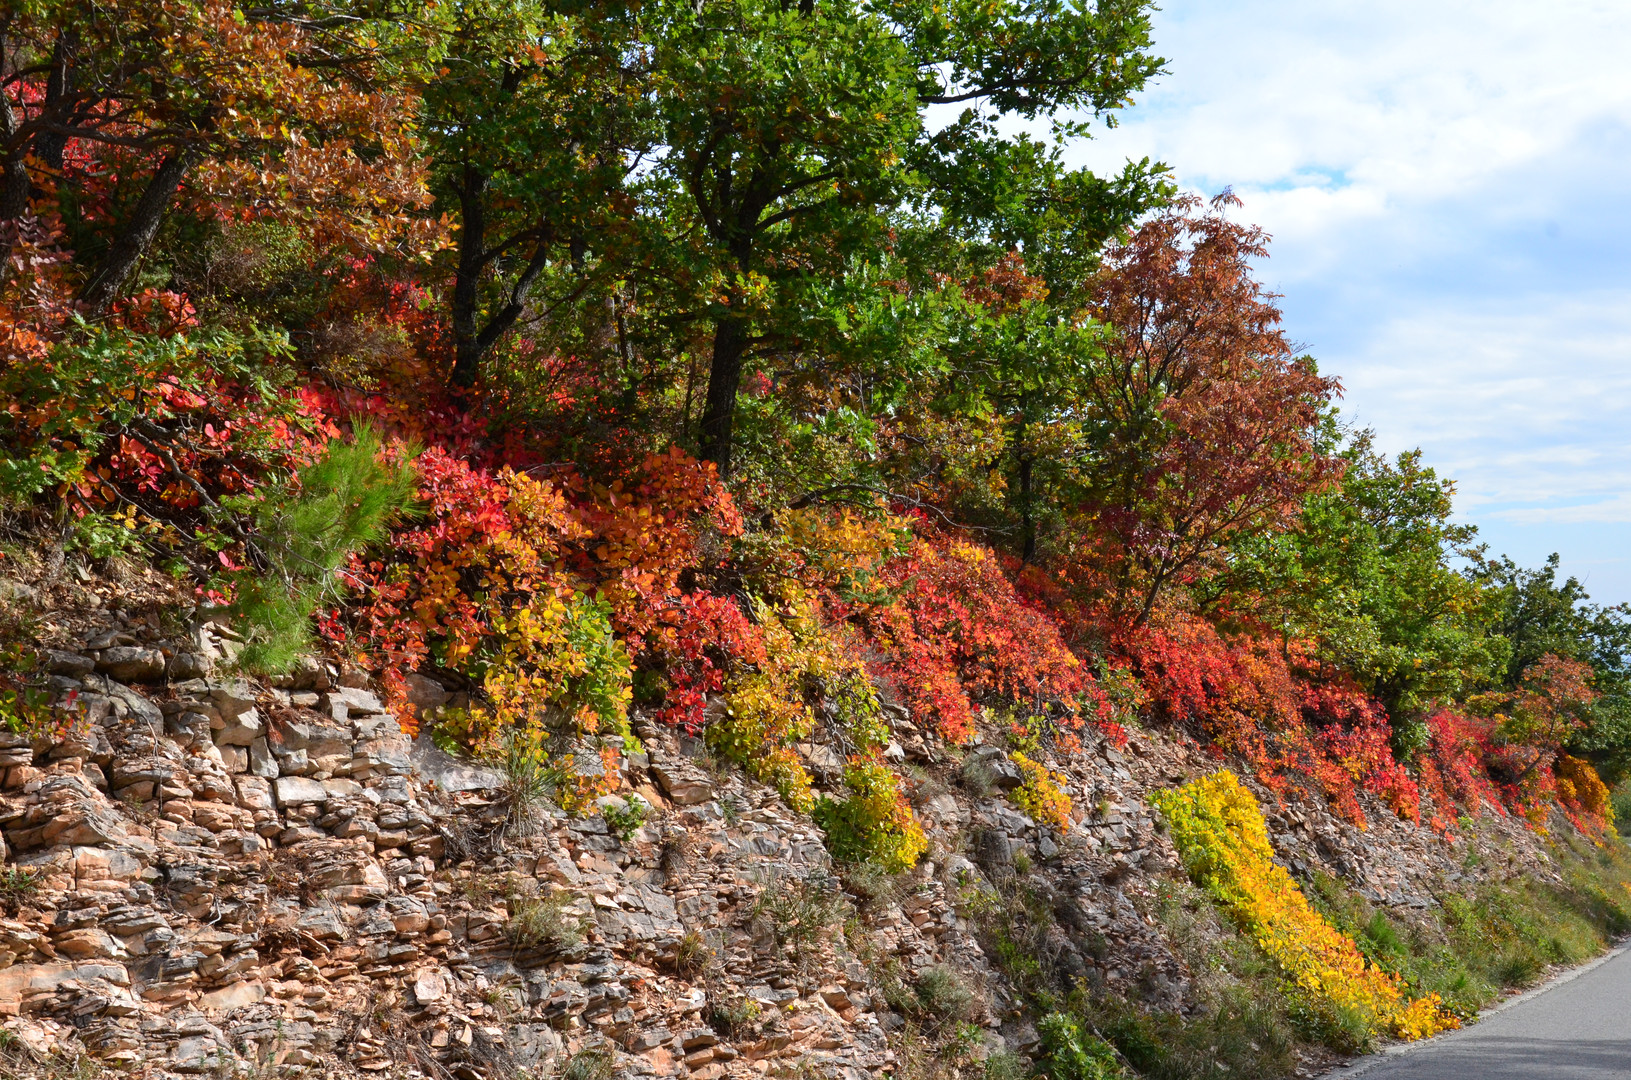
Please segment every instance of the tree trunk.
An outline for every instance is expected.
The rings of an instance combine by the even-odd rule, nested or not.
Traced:
[[[728,477],[731,470],[735,412],[743,358],[748,344],[745,322],[739,317],[723,317],[716,324],[715,334],[706,403],[701,425],[701,454],[704,459],[714,462],[722,479]]]
[[[485,264],[485,219],[482,199],[489,179],[473,167],[465,166],[458,191],[460,206],[460,228],[458,244],[458,262],[452,298],[451,319],[455,342],[455,361],[450,380],[456,386],[468,388],[474,384],[478,375],[481,356],[480,335],[476,324],[480,277]]]
[[[1037,544],[1036,527],[1033,509],[1033,459],[1027,456],[1020,459],[1018,474],[1020,490],[1020,505],[1022,524],[1022,562],[1028,565],[1035,561]]]
[[[44,104],[46,113],[50,114],[63,108],[72,85],[72,58],[76,45],[72,38],[60,37],[54,47],[51,72],[48,76]],[[67,136],[53,131],[44,131],[34,141],[34,154],[47,176],[61,178]]]
[[[13,220],[27,213],[32,183],[26,168],[27,143],[13,145],[20,125],[16,114],[12,109],[9,96],[0,91],[0,143],[5,154],[3,176],[0,180],[0,220]],[[4,47],[4,42],[0,40],[0,47]]]
[[[518,272],[505,305],[491,314],[484,325],[478,326],[481,275],[496,253],[487,250],[485,234],[485,211],[482,201],[489,181],[487,176],[467,166],[459,191],[461,220],[458,263],[451,312],[455,341],[455,364],[450,377],[452,384],[469,389],[479,377],[481,360],[490,349],[525,314],[527,298],[535,282],[546,267],[554,233],[547,223],[534,230],[533,251],[526,265]],[[520,234],[499,246],[507,249],[520,238]]]
[[[103,315],[122,292],[153,240],[175,193],[191,164],[191,155],[187,150],[176,149],[164,159],[150,180],[123,231],[114,242],[97,270],[80,294],[79,299],[92,317]]]

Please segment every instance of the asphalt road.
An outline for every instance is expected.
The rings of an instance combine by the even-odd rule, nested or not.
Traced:
[[[1625,950],[1577,974],[1567,974],[1551,984],[1514,1001],[1468,1027],[1418,1045],[1405,1047],[1327,1074],[1330,1079],[1362,1077],[1366,1080],[1604,1080],[1631,1077],[1631,950]]]

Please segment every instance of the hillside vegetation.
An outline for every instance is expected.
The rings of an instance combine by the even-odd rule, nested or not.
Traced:
[[[1612,788],[1631,774],[1631,612],[1591,604],[1577,580],[1493,556],[1453,514],[1454,485],[1412,452],[1389,458],[1340,417],[1341,381],[1291,345],[1254,267],[1270,244],[1232,195],[1183,195],[1166,165],[1145,160],[1106,176],[1070,167],[1068,147],[1123,110],[1160,70],[1145,0],[1073,5],[1013,0],[356,3],[26,0],[0,11],[0,596],[5,612],[0,723],[42,746],[74,737],[49,650],[83,646],[42,600],[91,582],[163,578],[119,626],[219,625],[223,668],[288,687],[328,663],[374,685],[402,730],[530,783],[570,815],[598,814],[646,752],[637,727],[687,741],[814,822],[845,878],[890,880],[936,858],[923,814],[947,768],[1000,787],[1031,822],[1060,836],[1109,810],[1075,766],[1138,732],[1226,763],[1259,794],[1213,779],[1157,797],[1184,867],[1241,932],[1228,959],[1313,986],[1339,968],[1356,980],[1351,996],[1285,996],[1301,1035],[1343,1049],[1440,1030],[1549,963],[1579,958],[1624,927]],[[1414,938],[1331,879],[1279,869],[1261,815],[1302,803],[1363,831],[1388,814],[1452,848],[1491,822],[1573,844],[1593,875],[1517,900],[1475,895]],[[1189,1068],[1157,1061],[1165,1022],[1063,980],[1012,999],[1040,1020],[1034,1058],[1055,1079]],[[936,1017],[936,1047],[964,1036],[922,972],[901,1017]],[[1443,966],[1483,933],[1522,971]],[[198,677],[185,653],[161,649],[166,678]],[[1306,933],[1325,943],[1321,959],[1278,954]],[[1207,1014],[1258,1024],[1245,997]],[[1161,917],[1199,909],[1174,892]],[[88,585],[75,603],[114,614]],[[990,895],[1024,904],[1006,877]]]

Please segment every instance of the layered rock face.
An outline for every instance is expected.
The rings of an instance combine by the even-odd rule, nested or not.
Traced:
[[[106,1064],[150,1076],[316,1073],[476,1078],[547,1074],[580,1057],[612,1076],[757,1077],[795,1066],[813,1076],[873,1077],[896,1066],[914,1006],[901,993],[940,968],[966,992],[953,1017],[979,1052],[1036,1045],[1019,999],[986,952],[976,911],[995,883],[1024,879],[1056,919],[1034,947],[1049,972],[1165,1008],[1185,1008],[1191,977],[1148,912],[1153,883],[1176,864],[1144,795],[1218,766],[1192,742],[1143,734],[1057,761],[1081,816],[1066,832],[1035,824],[1006,798],[1014,767],[997,747],[976,748],[961,764],[897,712],[895,757],[916,759],[915,805],[932,842],[930,856],[903,880],[846,894],[813,823],[783,806],[773,791],[711,763],[699,741],[637,721],[643,751],[624,755],[623,794],[650,809],[643,819],[512,806],[500,776],[408,739],[362,680],[314,662],[280,686],[208,676],[225,643],[200,636],[192,653],[109,632],[49,657],[67,739],[36,742],[0,733],[0,820],[7,862],[0,934],[0,1019],[11,1036],[43,1052],[71,1046]],[[1457,849],[1375,806],[1368,832],[1337,823],[1320,807],[1276,803],[1266,800],[1277,849],[1295,869],[1342,873],[1379,903],[1426,905],[1430,883],[1459,876]],[[425,678],[412,689],[422,708],[445,704],[450,692]],[[833,752],[819,743],[804,748],[817,771]],[[1509,844],[1535,846],[1514,828]]]

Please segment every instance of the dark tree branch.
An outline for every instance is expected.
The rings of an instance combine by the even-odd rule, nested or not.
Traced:
[[[184,149],[176,149],[164,159],[150,180],[129,220],[78,298],[92,317],[103,315],[122,292],[154,238],[177,189],[191,165],[191,153]]]

